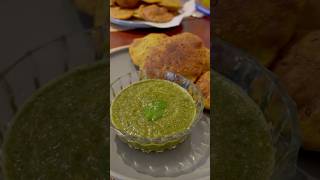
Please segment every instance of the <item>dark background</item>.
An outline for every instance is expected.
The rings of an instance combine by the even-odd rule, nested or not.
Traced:
[[[109,35],[106,29],[105,18],[107,6],[97,6],[91,13],[80,8],[84,5],[75,4],[73,0],[30,0],[26,1],[10,0],[2,0],[0,3],[0,65],[0,144],[2,145],[4,135],[13,116],[19,109],[24,102],[39,88],[51,80],[76,67],[87,64],[90,64],[106,58],[106,49],[109,49],[107,41]],[[96,0],[96,4],[107,3],[107,1]],[[0,173],[0,179],[2,179],[1,171]]]

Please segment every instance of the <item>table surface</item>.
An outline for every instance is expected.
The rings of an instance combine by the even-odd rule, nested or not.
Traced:
[[[204,42],[207,47],[210,47],[210,19],[209,17],[205,17],[203,18],[189,18],[184,20],[181,25],[173,28],[165,29],[157,29],[153,28],[147,29],[139,29],[124,31],[111,32],[110,35],[110,48],[114,48],[126,45],[129,45],[132,41],[133,39],[137,38],[142,37],[150,33],[164,33],[170,35],[172,35],[177,34],[183,32],[190,32],[195,34],[202,38]]]

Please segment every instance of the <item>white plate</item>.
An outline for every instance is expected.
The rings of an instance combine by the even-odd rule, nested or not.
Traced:
[[[156,23],[147,21],[135,20],[123,20],[117,19],[110,17],[110,22],[116,25],[124,27],[133,28],[152,28],[150,27],[159,28],[169,28],[174,27],[180,25],[183,19],[192,15],[192,14],[196,9],[195,0],[183,0],[183,6],[179,15],[175,16],[170,22],[162,23]]]
[[[197,180],[210,180],[210,118],[206,113],[193,130],[190,137],[182,144],[178,145],[176,149],[162,153],[156,153],[146,154],[139,151],[131,149],[124,143],[120,141],[112,130],[110,132],[110,175],[118,180]],[[113,82],[116,78],[129,72],[136,71],[135,67],[131,62],[127,47],[124,47],[111,50],[110,63],[110,82]]]

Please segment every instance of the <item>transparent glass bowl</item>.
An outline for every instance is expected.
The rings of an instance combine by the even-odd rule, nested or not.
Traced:
[[[49,42],[45,42],[36,48],[28,50],[27,53],[23,54],[17,59],[1,59],[9,65],[0,67],[0,139],[0,179],[4,179],[2,170],[4,165],[2,164],[3,158],[2,149],[4,138],[13,119],[13,118],[27,100],[32,96],[34,92],[45,85],[52,80],[70,71],[79,66],[92,64],[105,58],[103,44],[106,40],[103,34],[106,31],[104,27],[98,27],[94,29],[84,29],[80,31],[62,35],[56,39]]]
[[[272,128],[272,134],[273,144],[276,150],[276,163],[273,172],[272,180],[285,180],[293,178],[296,174],[298,153],[300,146],[300,139],[298,126],[296,105],[288,95],[286,91],[273,74],[261,65],[254,58],[239,50],[229,45],[225,42],[219,39],[214,39],[212,43],[214,51],[212,55],[214,61],[211,63],[212,69],[223,75],[241,87],[252,99],[259,106],[265,117],[268,123]]]
[[[118,137],[132,148],[141,150],[144,152],[162,152],[167,149],[175,149],[176,145],[183,142],[188,136],[193,128],[197,123],[201,117],[203,112],[204,105],[203,104],[203,98],[202,94],[198,88],[192,82],[180,75],[169,72],[159,73],[161,72],[154,71],[150,74],[142,71],[135,72],[131,72],[120,77],[110,84],[110,104],[115,98],[122,90],[130,85],[142,80],[151,79],[161,79],[170,81],[176,83],[188,91],[193,98],[196,106],[196,114],[194,118],[193,122],[190,127],[189,127],[182,132],[179,132],[169,136],[164,136],[160,138],[150,138],[135,136],[128,133],[115,127],[110,120],[110,125],[111,129],[115,131]],[[129,98],[127,102],[130,102]]]

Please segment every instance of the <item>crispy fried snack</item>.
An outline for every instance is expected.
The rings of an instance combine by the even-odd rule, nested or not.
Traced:
[[[161,6],[165,7],[170,10],[173,11],[178,11],[182,6],[181,1],[179,0],[160,0],[162,1],[158,4]]]
[[[162,34],[152,33],[143,38],[135,39],[131,45],[130,44],[129,51],[130,55],[133,62],[133,63],[141,68],[143,67],[146,59],[146,57],[150,55],[150,49],[152,49],[154,47],[159,45],[165,41],[168,36],[166,34]]]
[[[110,13],[111,17],[118,19],[128,19],[132,17],[134,13],[134,10],[132,9],[122,9],[119,7],[110,7]]]
[[[134,17],[138,19],[143,19],[142,15],[142,11],[145,6],[146,5],[141,4],[143,5],[138,6],[140,7],[134,10],[133,18]]]
[[[142,18],[147,21],[157,22],[161,23],[170,21],[172,20],[174,16],[172,13],[168,12],[168,9],[167,9],[163,7],[158,6],[154,4],[142,8],[141,11]]]
[[[210,110],[210,71],[208,71],[202,75],[196,83],[196,84],[201,91],[204,97],[204,104],[206,109]]]
[[[313,150],[320,151],[320,81],[317,79],[320,73],[320,55],[319,51],[320,45],[320,31],[313,31],[304,37],[291,48],[288,53],[275,67],[274,71],[280,78],[286,87],[290,95],[295,101],[297,105],[302,133],[303,147],[308,150]]]
[[[117,4],[122,8],[134,8],[138,6],[139,4],[139,0],[115,0],[116,4]]]
[[[110,6],[111,7],[115,5],[115,0],[110,0],[109,2],[111,3],[109,4]]]
[[[155,47],[151,48],[149,54],[145,59],[145,63],[143,67],[147,73],[152,75],[154,68],[163,72],[168,71],[174,72],[182,75],[194,82],[199,76],[210,69],[210,52],[204,45],[201,39],[197,36],[193,34],[189,33],[181,33],[183,34],[176,35],[166,39],[167,40]]]
[[[151,22],[162,23],[168,22],[172,20],[179,12],[178,11],[181,7],[182,6],[180,0],[125,0],[110,0],[110,7],[111,15],[113,18],[120,19],[129,19],[133,17],[137,19],[139,19]],[[131,14],[132,13],[127,10],[133,10],[132,16]],[[80,0],[75,0],[78,1],[82,1]],[[114,8],[117,7],[119,8]]]
[[[162,1],[160,0],[142,0],[143,2],[151,4],[158,3]]]
[[[295,31],[295,25],[298,19],[299,13],[305,0],[295,0],[291,1],[285,0],[244,0],[221,0],[215,7],[213,15],[215,20],[214,23],[215,28],[213,28],[214,35],[219,37],[227,41],[240,48],[244,49],[257,58],[264,65],[269,66],[277,55],[278,51],[288,43]]]

